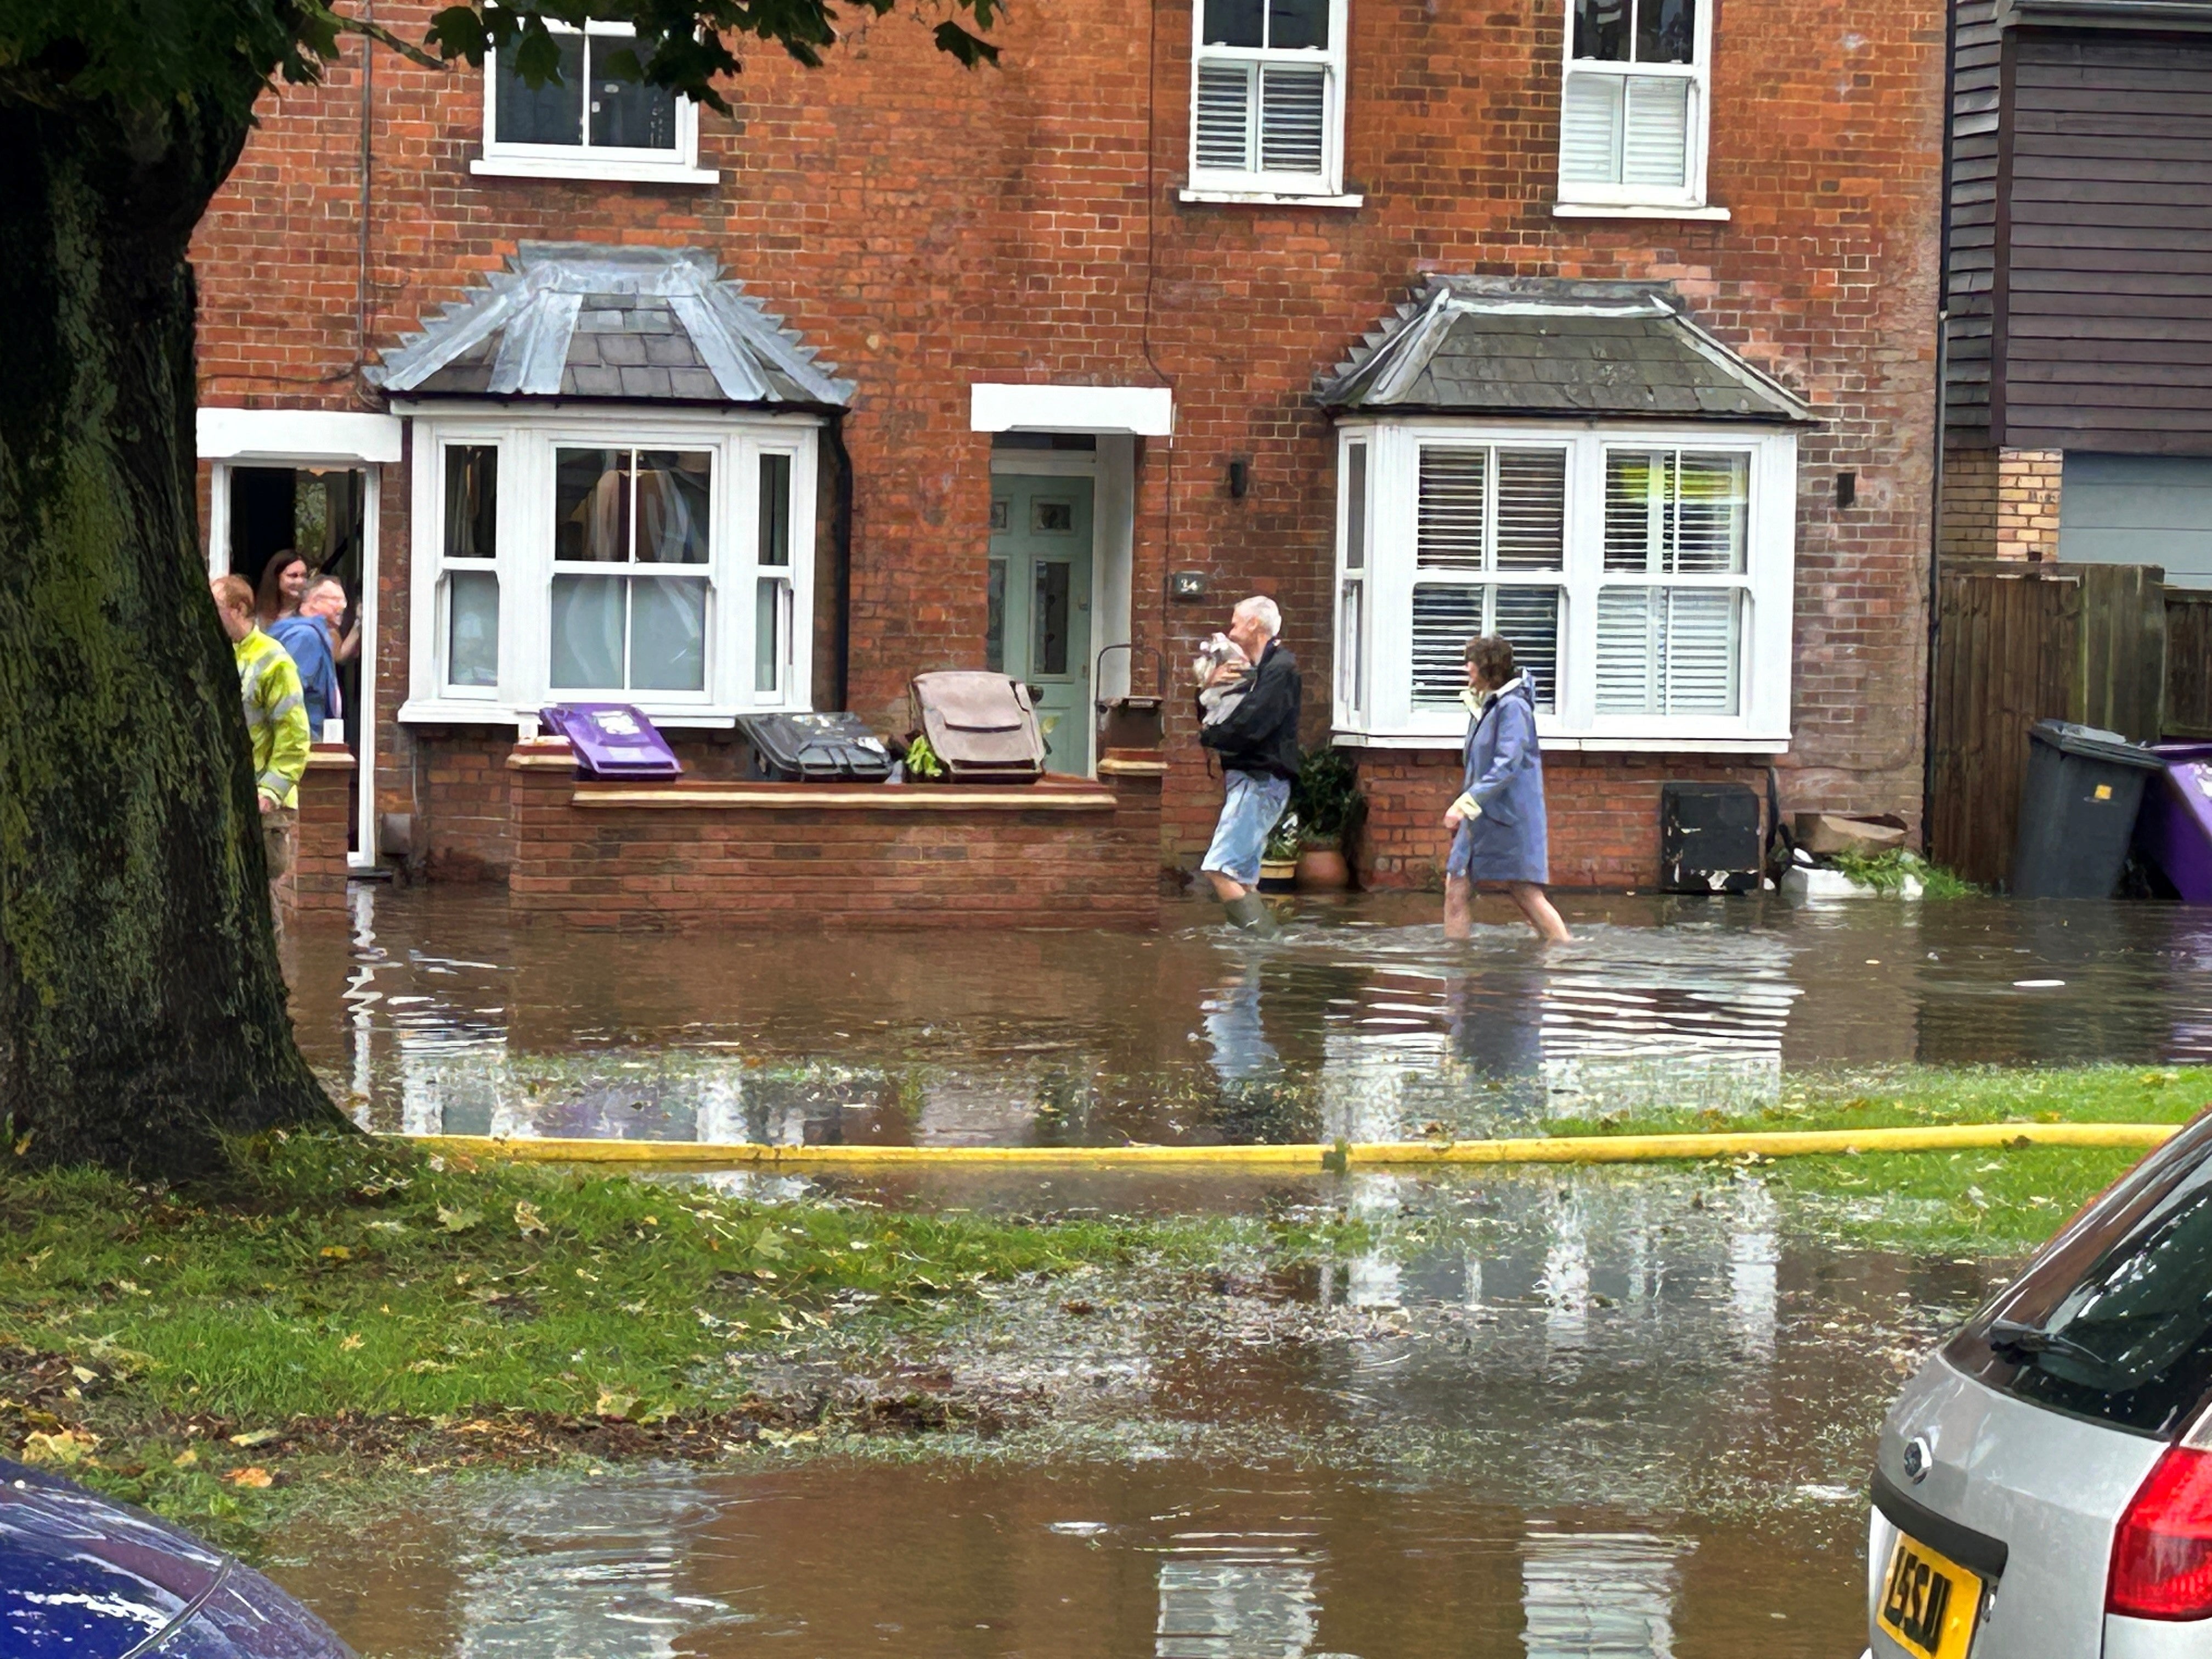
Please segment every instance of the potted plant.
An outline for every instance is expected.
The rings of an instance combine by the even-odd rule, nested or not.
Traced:
[[[1267,837],[1263,848],[1259,886],[1261,891],[1281,892],[1291,890],[1297,883],[1302,834],[1295,809],[1285,811]]]
[[[1292,788],[1291,815],[1298,823],[1297,886],[1308,890],[1340,890],[1351,885],[1351,873],[1343,847],[1363,811],[1364,802],[1358,790],[1356,764],[1348,751],[1330,745],[1307,753]]]

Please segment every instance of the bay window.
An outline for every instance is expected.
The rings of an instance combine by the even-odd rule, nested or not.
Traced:
[[[1345,0],[1200,0],[1193,56],[1190,193],[1219,192],[1316,197],[1334,196],[1340,187],[1344,82]]]
[[[1348,742],[1418,746],[1455,740],[1463,732],[1464,645],[1478,634],[1503,635],[1529,679],[1546,739],[1574,747],[1771,749],[1787,744],[1795,530],[1795,437],[1788,431],[1740,427],[1559,428],[1442,421],[1347,423],[1340,433],[1335,728]]]
[[[720,725],[749,708],[807,706],[811,690],[803,619],[811,615],[814,424],[805,417],[546,416],[441,411],[416,416],[413,663],[406,719],[483,720],[531,713],[550,701],[622,701],[675,724]]]
[[[1560,117],[1559,202],[1568,206],[1698,210],[1705,208],[1710,79],[1711,0],[1567,0],[1569,15]]]

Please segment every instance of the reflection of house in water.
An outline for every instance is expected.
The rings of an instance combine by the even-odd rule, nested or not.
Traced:
[[[1159,1609],[1155,1651],[1158,1659],[1304,1659],[1316,1634],[1318,1602],[1314,1586],[1318,1554],[1313,1534],[1179,1534],[1167,1547],[1158,1574]]]
[[[499,1498],[485,1504],[478,1522],[496,1540],[492,1555],[469,1572],[461,1607],[458,1659],[544,1659],[547,1656],[591,1656],[591,1659],[672,1659],[680,1639],[740,1617],[713,1598],[679,1594],[678,1577],[690,1547],[686,1534],[707,1513],[692,1491],[672,1483],[580,1486],[564,1480],[501,1486]]]
[[[1659,933],[1606,932],[1545,967],[1516,958],[1450,971],[1401,964],[1371,972],[1356,996],[1331,1009],[1323,1066],[1324,1134],[1357,1141],[1400,1139],[1433,1121],[1470,1134],[1522,1119],[1689,1104],[1732,1109],[1771,1101],[1778,1095],[1784,1032],[1799,989],[1788,980],[1789,949],[1781,940],[1748,933],[1684,929]]]
[[[1673,1612],[1679,1589],[1680,1565],[1692,1544],[1638,1534],[1573,1534],[1532,1531],[1522,1543],[1523,1643],[1531,1659],[1672,1659]]]

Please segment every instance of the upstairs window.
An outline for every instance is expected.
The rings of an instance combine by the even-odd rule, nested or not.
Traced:
[[[484,155],[472,166],[478,173],[614,179],[712,180],[714,173],[696,169],[696,109],[690,100],[642,80],[633,29],[629,24],[590,21],[581,27],[547,22],[558,54],[557,78],[532,88],[516,67],[514,52],[487,55]]]
[[[1711,0],[1568,0],[1570,13],[1560,120],[1559,200],[1563,204],[1680,209],[1705,206]]]
[[[1340,188],[1345,0],[1200,0],[1194,64],[1190,184],[1194,191],[1304,196],[1334,195]]]

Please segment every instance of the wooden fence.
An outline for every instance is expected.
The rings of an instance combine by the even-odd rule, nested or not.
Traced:
[[[1977,883],[2002,885],[2009,873],[2031,726],[2039,719],[2069,720],[2151,741],[2174,729],[2167,723],[2169,597],[2157,567],[1947,560],[1938,576],[1936,649],[1931,687],[1931,792],[1929,838],[1930,855]],[[2200,700],[2206,676],[2201,648],[2192,653]],[[2191,616],[2191,625],[2212,624],[2212,606]],[[2212,706],[2203,712],[2212,735]]]
[[[2166,634],[2164,707],[2160,726],[2161,734],[2168,738],[2212,740],[2212,591],[2167,589],[2165,606]]]

